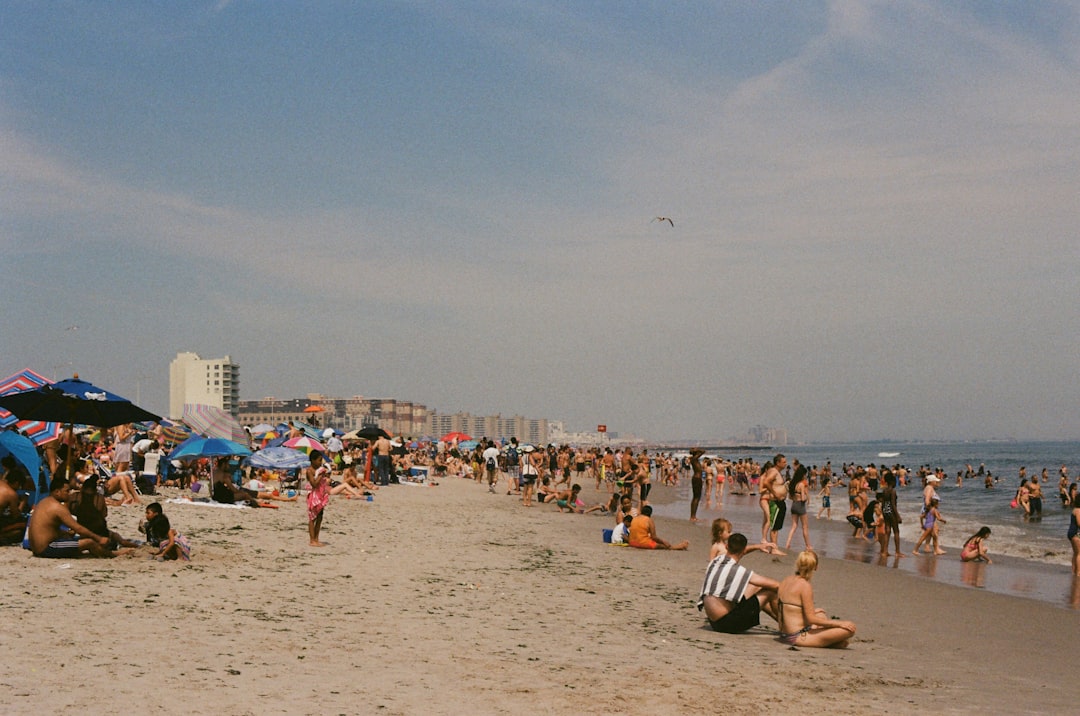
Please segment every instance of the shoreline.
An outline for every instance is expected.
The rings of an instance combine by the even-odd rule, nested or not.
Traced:
[[[373,502],[334,499],[327,509],[323,549],[308,548],[304,503],[282,503],[279,509],[220,509],[163,502],[167,516],[193,543],[192,563],[158,563],[141,557],[110,560],[41,560],[18,547],[0,548],[0,563],[8,576],[0,587],[0,603],[16,618],[18,667],[0,678],[3,711],[17,714],[76,708],[87,714],[125,709],[185,714],[279,713],[600,714],[616,711],[672,714],[863,713],[869,708],[901,712],[1066,712],[1076,705],[1070,657],[1080,639],[1080,622],[1041,602],[915,578],[905,572],[825,556],[814,581],[817,604],[859,626],[851,647],[845,650],[790,649],[776,641],[774,623],[737,637],[714,633],[694,606],[708,557],[708,531],[681,519],[657,517],[658,533],[667,540],[691,539],[687,552],[652,552],[603,544],[601,535],[611,516],[563,514],[548,506],[521,507],[520,501],[456,477],[433,487],[394,486],[377,491]],[[795,557],[776,558],[754,553],[746,566],[779,580],[791,572]],[[142,509],[111,509],[110,525],[132,537]],[[764,687],[762,673],[786,675],[775,687]],[[585,502],[598,495],[587,485]]]
[[[907,557],[901,558],[891,557],[884,564],[879,556],[877,542],[858,541],[850,537],[852,529],[846,521],[836,519],[836,512],[847,513],[846,494],[841,496],[844,509],[837,508],[834,494],[834,519],[815,519],[816,509],[808,510],[811,540],[819,556],[884,567],[953,586],[980,589],[1005,595],[1036,600],[1063,609],[1080,610],[1080,578],[1073,578],[1068,565],[995,553],[993,540],[989,544],[993,564],[960,562],[959,558],[960,546],[952,539],[941,539],[947,554],[940,556],[926,554],[912,555],[911,550],[919,534],[908,512],[902,512],[907,518],[901,529],[901,546]],[[753,543],[759,540],[762,516],[754,496],[727,496],[723,509],[699,507],[699,524],[705,527],[703,538],[708,539],[708,527],[713,519],[723,516],[732,521],[737,531],[743,531]],[[676,520],[689,520],[689,486],[681,485],[675,488],[666,487],[664,500],[656,502],[656,515]],[[802,544],[802,534],[796,532],[789,555],[798,554],[797,546]],[[781,549],[791,523],[789,513],[780,537]],[[650,497],[659,492],[655,486]]]

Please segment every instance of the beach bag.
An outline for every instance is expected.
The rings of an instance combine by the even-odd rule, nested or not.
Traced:
[[[612,540],[613,529],[602,529],[602,538],[604,543],[611,544]]]
[[[1011,501],[1010,506],[1011,508],[1016,509],[1018,506],[1018,502],[1016,498],[1015,498]]]

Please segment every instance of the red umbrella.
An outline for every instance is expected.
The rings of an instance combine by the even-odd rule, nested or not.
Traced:
[[[440,441],[445,442],[462,442],[472,440],[472,437],[462,432],[455,431],[447,434],[440,438]]]

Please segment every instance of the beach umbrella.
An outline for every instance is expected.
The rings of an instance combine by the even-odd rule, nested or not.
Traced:
[[[458,448],[464,450],[472,450],[478,445],[478,441],[474,440],[466,440],[458,443]]]
[[[52,421],[30,420],[20,420],[9,411],[0,409],[0,429],[13,427],[25,435],[36,445],[41,445],[57,438],[60,433],[60,424]],[[32,389],[50,384],[46,378],[29,369],[25,369],[0,381],[0,396]]]
[[[263,433],[257,437],[257,439],[263,448],[269,447],[271,442],[280,437],[279,433],[273,430],[270,430]]]
[[[302,436],[288,440],[283,443],[283,447],[291,448],[308,453],[314,450],[324,454],[327,450],[320,441],[310,438],[306,436]]]
[[[310,464],[310,458],[302,452],[291,448],[281,447],[272,447],[257,451],[245,459],[245,463],[253,467],[274,470],[288,470],[305,467]]]
[[[162,439],[170,443],[178,444],[189,438],[191,433],[181,425],[175,424],[170,424],[166,425],[163,421],[162,426]]]
[[[360,439],[369,440],[375,440],[381,437],[389,439],[391,435],[378,426],[365,426],[363,428],[349,432],[342,436],[344,440],[356,440]]]
[[[268,432],[275,430],[275,426],[263,423],[250,427],[250,431],[252,435],[258,438]]]
[[[222,438],[212,437],[193,436],[177,446],[168,456],[168,460],[188,460],[209,457],[240,456],[247,456],[252,454],[251,449],[240,443]]]
[[[215,437],[240,443],[246,443],[248,437],[246,432],[236,419],[229,413],[218,407],[202,404],[184,404],[182,420],[193,432],[206,437]]]
[[[454,431],[447,434],[440,438],[440,441],[445,442],[453,442],[455,441],[460,442],[472,440],[472,437],[462,432]]]
[[[76,377],[32,389],[0,396],[0,407],[11,412],[21,420],[37,420],[98,426],[105,428],[127,423],[146,420],[159,421],[160,417],[135,405],[126,399]]]

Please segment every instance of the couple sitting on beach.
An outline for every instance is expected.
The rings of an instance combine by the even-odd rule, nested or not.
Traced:
[[[777,621],[780,628],[780,642],[796,647],[845,647],[856,630],[855,623],[827,618],[824,610],[815,608],[810,580],[818,565],[818,558],[813,551],[804,551],[797,557],[795,574],[779,582],[755,573],[738,563],[748,550],[744,534],[736,533],[728,537],[726,553],[718,556],[709,563],[697,608],[704,611],[713,629],[723,633],[742,633],[760,624],[760,612],[764,612]]]

